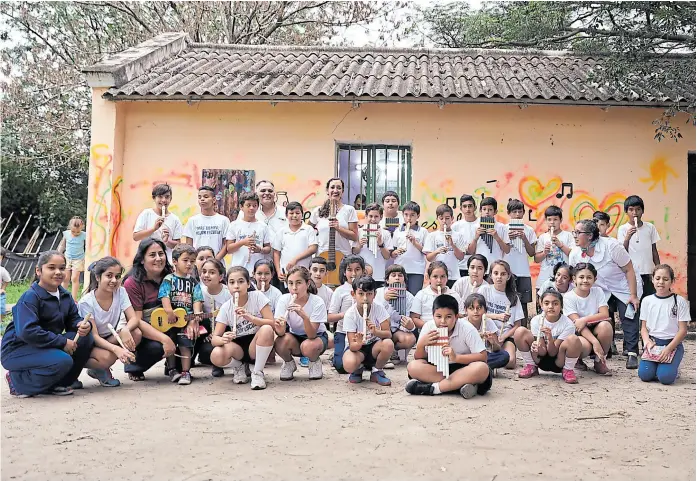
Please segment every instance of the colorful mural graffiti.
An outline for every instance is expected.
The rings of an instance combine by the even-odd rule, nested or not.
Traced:
[[[217,212],[228,217],[232,221],[236,220],[239,212],[239,207],[238,196],[243,192],[250,192],[254,190],[255,186],[255,171],[251,170],[209,169],[204,169],[202,173],[202,185],[214,187],[217,208]]]

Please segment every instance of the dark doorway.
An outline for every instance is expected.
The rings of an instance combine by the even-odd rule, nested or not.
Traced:
[[[687,192],[688,200],[688,257],[687,261],[688,277],[688,299],[690,302],[690,314],[693,321],[696,320],[695,311],[697,300],[695,297],[695,249],[695,232],[696,228],[695,221],[696,212],[695,207],[695,189],[696,177],[695,152],[688,152],[688,188]]]

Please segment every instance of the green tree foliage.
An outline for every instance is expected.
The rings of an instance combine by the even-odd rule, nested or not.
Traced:
[[[177,1],[147,2],[107,1],[103,2],[0,2],[0,40],[3,44],[0,85],[3,91],[2,134],[2,218],[7,217],[10,213],[39,216],[40,223],[49,230],[65,225],[72,215],[85,215],[91,114],[90,91],[80,70],[108,54],[118,52],[163,32],[188,32],[194,42],[254,44],[316,44],[329,42],[344,27],[369,24],[379,18],[384,22],[404,4],[375,2],[219,1],[195,2]]]
[[[669,93],[686,90],[693,92],[686,101],[676,102],[655,122],[657,141],[669,137],[677,141],[682,136],[673,121],[678,112],[686,112],[690,123],[695,124],[695,2],[589,2],[562,1],[507,2],[485,2],[481,9],[472,10],[466,2],[435,4],[421,9],[416,25],[426,39],[440,47],[457,48],[545,49],[569,50],[581,53],[602,53],[600,67],[591,80],[611,88],[619,88],[630,85],[635,89],[659,90]],[[686,89],[677,88],[685,85],[690,87]]]

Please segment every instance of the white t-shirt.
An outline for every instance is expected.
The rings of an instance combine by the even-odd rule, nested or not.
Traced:
[[[331,314],[346,313],[351,306],[353,305],[354,301],[352,294],[352,286],[346,282],[335,289],[332,294],[328,309],[328,313]],[[336,332],[345,332],[343,328],[344,322],[344,318],[337,323]]]
[[[401,326],[401,315],[397,312],[389,301],[384,298],[385,290],[390,288],[388,287],[381,287],[376,291],[375,298],[375,302],[381,304],[387,311],[390,317],[390,326],[392,330],[400,329],[409,332]],[[412,306],[414,299],[413,295],[405,289],[405,296],[404,300],[406,308],[406,317],[412,312]]]
[[[320,218],[319,215],[320,206],[313,210],[309,220],[311,224],[315,225],[319,235],[319,244],[317,255],[327,251],[329,247],[329,238],[330,230],[328,217]],[[338,210],[336,218],[341,228],[348,229],[350,223],[358,223],[358,218],[355,207],[345,204]],[[351,245],[350,241],[344,237],[337,231],[335,234],[335,249],[345,255],[351,255]]]
[[[536,287],[540,287],[544,281],[549,279],[552,275],[555,265],[560,262],[569,262],[569,258],[559,247],[552,245],[550,252],[540,263],[540,271],[536,283]],[[575,241],[573,236],[570,232],[562,231],[556,236],[562,244],[572,249],[575,247]],[[544,252],[545,246],[552,241],[548,231],[538,237],[535,252],[537,253]]]
[[[244,238],[254,237],[256,245],[261,248],[266,244],[271,244],[271,235],[267,225],[261,221],[247,222],[243,220],[238,220],[231,223],[228,228],[226,235],[226,239],[236,242]],[[252,274],[256,261],[267,257],[259,252],[250,254],[250,249],[246,246],[242,246],[236,251],[232,253],[231,266],[243,266]]]
[[[311,245],[318,245],[317,234],[315,230],[310,226],[304,223],[294,232],[289,225],[284,225],[274,235],[272,246],[274,250],[280,251],[280,267],[285,268],[289,261],[293,259],[308,249]],[[311,261],[311,255],[299,261],[296,265],[305,267],[309,269]]]
[[[452,290],[454,292],[461,298],[464,303],[468,296],[474,293],[479,293],[483,286],[487,285],[489,284],[485,281],[476,287],[472,287],[471,280],[469,277],[462,277],[453,285]]]
[[[277,288],[269,283],[268,286],[264,286],[267,288],[265,291],[262,291],[257,288],[258,292],[260,292],[266,296],[269,301],[269,304],[273,313],[276,314],[276,309],[277,303],[281,296],[282,296],[282,292]]]
[[[433,314],[433,305],[435,298],[439,296],[429,285],[419,291],[414,297],[411,306],[410,312],[414,314],[418,314],[424,322],[429,321],[434,319]],[[444,286],[442,289],[442,294],[448,294],[458,301],[458,313],[463,314],[465,313],[463,301],[459,296],[450,289]]]
[[[435,231],[428,234],[426,241],[423,247],[423,253],[428,254],[437,250],[442,247],[447,246],[449,247],[448,252],[444,254],[438,254],[435,260],[440,261],[445,263],[448,269],[448,280],[456,280],[460,279],[459,265],[459,261],[455,255],[454,250],[446,241],[445,234],[443,231]],[[452,240],[454,245],[464,252],[467,248],[467,244],[464,235],[460,232],[452,230]]]
[[[373,255],[373,252],[368,248],[368,244],[364,245],[358,254],[364,259],[366,265],[371,265],[373,268],[373,274],[372,276],[375,281],[384,282],[385,271],[387,259],[384,258],[379,247],[377,251],[377,256]],[[381,232],[384,248],[390,251],[393,247],[391,234],[385,229],[381,229]],[[359,228],[359,236],[365,237],[365,231],[363,228]],[[351,246],[358,246],[361,242],[351,242]]]
[[[262,222],[267,225],[271,234],[271,237],[274,237],[276,232],[280,231],[283,227],[289,225],[285,213],[285,209],[277,206],[276,207],[272,215],[267,217],[260,205],[256,212],[255,217],[257,221]],[[236,220],[244,220],[244,213],[240,210]]]
[[[208,292],[208,288],[202,283],[200,285],[204,301],[203,306],[203,311],[206,313],[212,313],[215,309],[219,309],[220,309],[223,304],[233,297],[232,295],[225,285],[222,286],[222,290],[217,294],[213,295]],[[214,302],[215,304],[215,308],[214,310]]]
[[[646,321],[647,329],[649,335],[658,339],[671,340],[677,335],[679,322],[691,322],[688,303],[683,297],[678,295],[661,298],[654,294],[643,299],[641,303],[640,318],[642,321]]]
[[[317,295],[324,301],[325,305],[325,309],[328,311],[331,299],[334,291],[325,284],[317,289],[318,291]]]
[[[137,218],[134,228],[134,233],[140,232],[154,227],[157,220],[161,215],[155,212],[151,207],[142,211]],[[163,225],[167,227],[170,231],[169,240],[179,240],[183,235],[183,227],[179,218],[174,214],[170,212],[166,215]],[[152,233],[150,237],[157,240],[162,240],[161,228]],[[169,262],[172,263],[172,249],[167,245],[166,251]]]
[[[572,314],[576,314],[581,318],[593,315],[598,314],[600,307],[608,307],[606,296],[601,288],[594,286],[590,289],[588,296],[584,298],[580,296],[573,290],[569,290],[563,296],[563,314],[568,317]]]
[[[628,243],[628,251],[634,267],[638,274],[643,275],[648,275],[652,274],[654,267],[652,246],[661,239],[655,227],[652,223],[644,222],[636,233],[632,236]],[[617,239],[624,245],[627,231],[633,226],[627,222],[618,228]]]
[[[555,340],[559,339],[563,340],[576,333],[575,325],[566,315],[562,314],[557,322],[552,323],[546,320],[543,313],[532,318],[530,322],[530,330],[536,337],[540,327],[540,322],[544,321],[544,327],[548,327],[551,328],[552,336]]]
[[[192,239],[194,248],[205,246],[213,248],[216,254],[221,250],[225,243],[225,236],[230,223],[229,219],[223,215],[216,213],[211,216],[206,216],[202,214],[197,214],[189,218],[183,232],[183,236]]]
[[[584,257],[580,247],[574,247],[571,251],[569,257],[569,264],[574,266],[581,262],[589,262],[597,269],[597,277],[594,286],[600,287],[605,293],[607,299],[611,294],[616,296],[620,301],[626,304],[630,296],[629,286],[625,274],[621,268],[627,265],[631,260],[623,245],[613,239],[600,237],[595,247],[593,257]],[[637,273],[637,296],[641,298],[643,287],[639,275]]]
[[[492,247],[490,250],[483,237],[481,235],[477,242],[476,253],[483,255],[487,258],[490,272],[492,263],[497,260],[503,259],[504,254],[498,242],[494,239],[492,239]],[[499,222],[495,222],[494,228],[498,235],[506,245],[510,243],[507,232],[507,226]],[[474,231],[480,227],[480,221],[477,221],[477,224]]]
[[[303,307],[303,311],[309,316],[311,322],[317,324],[317,335],[326,331],[325,323],[327,322],[327,311],[324,303],[321,298],[313,294],[309,294],[308,300]],[[296,312],[288,312],[286,307],[290,304],[291,294],[284,294],[279,299],[277,305],[277,311],[280,317],[287,313],[286,319],[290,332],[297,335],[306,335],[303,319]]]
[[[11,280],[10,274],[8,272],[5,268],[0,266],[0,279],[4,284],[5,282],[9,283]]]
[[[510,306],[510,317],[505,329],[507,329],[513,326],[515,322],[522,320],[524,316],[521,304],[518,298],[516,298],[515,305],[511,306],[510,302],[506,296],[505,292],[498,291],[493,285],[485,285],[478,292],[485,297],[487,304],[487,314],[500,314],[506,312],[506,308]],[[499,330],[501,328],[502,322],[500,321],[494,320]]]
[[[482,352],[486,350],[485,344],[476,328],[466,320],[458,318],[449,337],[449,346],[459,355],[463,355]],[[419,336],[419,340],[427,335],[432,331],[437,329],[435,321],[430,320],[423,325]]]
[[[525,249],[524,241],[522,238],[512,239],[508,238],[511,245],[511,249],[509,253],[504,255],[504,260],[509,263],[512,273],[518,277],[531,277],[530,268],[530,257]],[[537,240],[537,236],[534,230],[529,226],[524,224],[524,234],[530,244],[535,248]],[[506,224],[507,236],[509,232],[509,225]]]
[[[344,332],[348,333],[363,332],[363,322],[362,308],[360,314],[357,305],[353,305],[346,313],[344,319]],[[367,317],[380,331],[382,322],[388,320],[389,316],[386,310],[381,304],[373,302]],[[366,344],[371,344],[381,339],[368,332],[364,334],[364,339]],[[349,343],[347,339],[345,350],[349,350]]]
[[[236,316],[233,299],[230,299],[222,305],[216,318],[216,322],[225,324],[232,328],[237,323],[237,337],[253,335],[258,331],[259,327],[245,318]],[[249,291],[247,303],[242,307],[254,317],[262,317],[261,311],[265,306],[269,304],[269,300],[263,294],[258,291]]]
[[[130,307],[132,307],[128,294],[124,287],[120,287],[113,295],[113,300],[110,308],[106,311],[101,308],[95,296],[95,291],[91,291],[83,296],[78,303],[78,310],[80,315],[84,318],[88,313],[91,314],[95,322],[99,336],[103,338],[107,338],[112,335],[107,324],[111,324],[114,329],[118,329],[122,313]]]
[[[395,258],[394,263],[402,266],[408,274],[424,275],[426,264],[425,255],[415,247],[406,237],[407,232],[403,226],[394,231],[393,236],[393,248],[397,249],[402,248],[406,248],[405,253]],[[412,230],[413,235],[418,243],[424,246],[428,232],[425,228],[419,226],[417,230]]]
[[[467,246],[471,243],[475,236],[476,230],[479,226],[479,222],[475,219],[474,221],[470,222],[463,219],[455,222],[452,226],[453,231],[462,233],[465,241],[465,245]],[[471,255],[465,254],[464,258],[458,262],[459,270],[467,271],[467,263]]]
[[[485,316],[485,332],[498,332],[499,328],[497,327],[496,322],[488,317]],[[463,318],[466,320],[479,332],[480,330],[470,322],[468,318]],[[485,344],[486,346],[486,341]]]

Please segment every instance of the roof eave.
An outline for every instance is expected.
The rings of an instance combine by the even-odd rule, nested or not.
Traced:
[[[639,101],[619,101],[611,99],[606,101],[592,100],[556,99],[504,98],[470,97],[456,98],[431,97],[365,96],[254,96],[247,95],[243,96],[203,95],[130,95],[105,93],[103,98],[113,101],[154,101],[175,102],[224,101],[247,102],[289,102],[343,103],[355,102],[366,103],[420,103],[443,104],[502,104],[525,105],[566,105],[577,106],[618,107],[665,108],[670,106],[687,105],[687,102],[657,101],[653,102]]]

